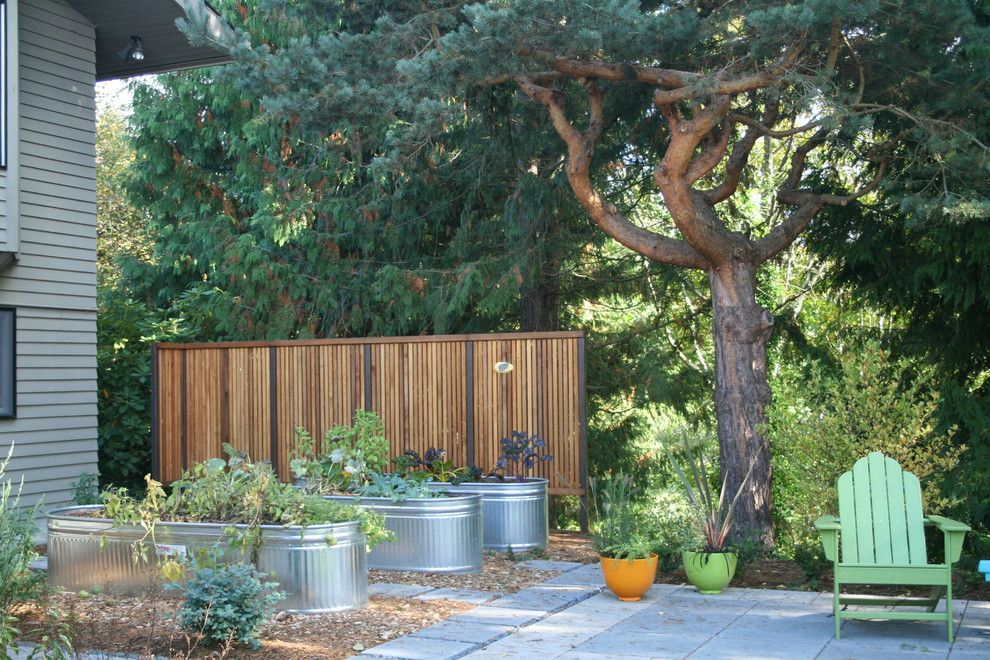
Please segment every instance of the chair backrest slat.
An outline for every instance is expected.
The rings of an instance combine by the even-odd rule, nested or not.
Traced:
[[[855,463],[852,470],[843,474],[837,482],[841,531],[842,562],[848,564],[905,565],[927,564],[925,545],[920,483],[915,475],[904,471],[896,461],[878,452],[873,452]]]

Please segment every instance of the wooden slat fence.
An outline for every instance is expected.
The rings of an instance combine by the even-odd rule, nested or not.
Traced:
[[[254,460],[271,460],[281,478],[289,478],[288,459],[296,426],[303,426],[319,439],[333,424],[348,424],[358,408],[373,410],[381,415],[394,457],[411,448],[421,454],[429,447],[443,447],[457,465],[476,464],[486,469],[493,466],[500,452],[499,440],[515,429],[544,436],[555,461],[539,465],[536,474],[550,479],[551,494],[585,494],[587,466],[585,401],[584,338],[580,332],[558,332],[417,337],[185,344],[158,344],[152,350],[153,418],[153,476],[164,482],[173,481],[188,464],[221,455],[223,441],[248,452]],[[493,365],[504,360],[515,367],[510,373],[497,373]]]

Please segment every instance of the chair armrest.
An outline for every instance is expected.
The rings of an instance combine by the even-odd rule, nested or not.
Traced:
[[[945,553],[945,560],[947,564],[954,564],[959,560],[965,535],[971,528],[967,525],[963,523],[940,516],[933,515],[926,518],[925,522],[933,525],[944,533]]]
[[[813,524],[820,534],[826,558],[831,561],[836,562],[838,559],[838,540],[841,527],[837,517],[830,515],[819,517]]]
[[[838,517],[833,515],[826,515],[818,518],[814,523],[815,528],[820,531],[831,530],[839,531],[841,528]]]
[[[957,532],[967,532],[971,531],[971,527],[963,523],[943,517],[944,516],[931,515],[926,518],[926,522],[930,523],[936,527],[941,531],[946,532],[950,531]]]

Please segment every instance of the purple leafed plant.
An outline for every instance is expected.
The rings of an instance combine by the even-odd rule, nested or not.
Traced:
[[[548,463],[554,460],[553,454],[546,453],[546,441],[538,435],[520,431],[513,431],[509,437],[500,439],[501,453],[491,474],[501,479],[510,479],[521,480],[530,476],[537,463]]]

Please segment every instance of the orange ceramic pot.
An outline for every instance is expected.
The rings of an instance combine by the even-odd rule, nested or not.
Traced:
[[[655,553],[647,559],[618,559],[601,556],[600,561],[603,574],[606,584],[611,591],[622,601],[639,601],[652,585],[655,579],[659,557]]]

